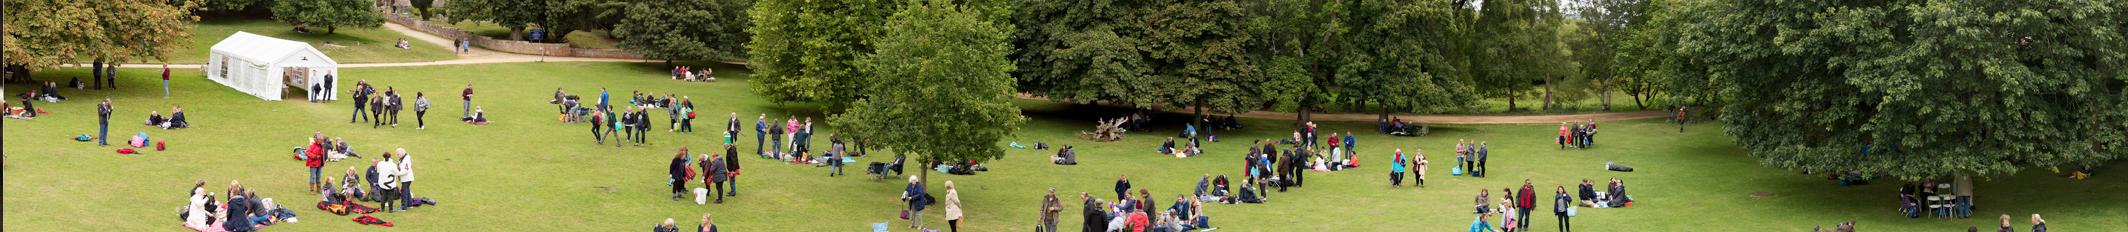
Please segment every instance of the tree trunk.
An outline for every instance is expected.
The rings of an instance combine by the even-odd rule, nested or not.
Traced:
[[[1508,104],[1509,104],[1508,108],[1504,111],[1502,112],[1511,112],[1516,109],[1517,104],[1516,103],[1516,97],[1511,93],[1508,97]]]
[[[1196,100],[1192,116],[1188,124],[1192,125],[1196,128],[1203,129],[1205,125],[1201,125],[1200,122],[1204,121],[1203,116],[1204,99],[1200,99],[1202,98]]]
[[[1552,89],[1554,82],[1550,79],[1551,75],[1547,74],[1545,78],[1546,81],[1544,91],[1544,96],[1543,96],[1541,109],[1548,110],[1552,109],[1555,103],[1552,94]]]
[[[1606,79],[1601,82],[1604,87],[1602,103],[1602,111],[1611,111],[1612,84],[1611,79]]]
[[[1309,121],[1310,111],[1310,107],[1305,105],[1299,107],[1296,121],[1295,126],[1303,126]]]
[[[328,34],[334,34],[337,32],[335,32],[337,27],[335,26],[328,26]]]
[[[1647,106],[1641,101],[1641,96],[1632,94],[1628,94],[1630,95],[1641,110],[1646,110]]]
[[[514,41],[525,41],[524,32],[525,27],[511,27],[511,35],[510,33],[511,38],[510,39]]]

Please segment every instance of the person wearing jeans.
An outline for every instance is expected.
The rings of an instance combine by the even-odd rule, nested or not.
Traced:
[[[170,74],[170,70],[167,64],[163,64],[163,69],[161,73],[162,78],[164,86],[165,94],[162,98],[168,98],[170,93],[169,88]]]
[[[399,207],[399,211],[405,211],[407,207],[412,205],[416,200],[411,194],[411,184],[414,180],[414,174],[412,171],[413,162],[410,155],[408,155],[404,148],[400,148],[395,151],[400,157],[400,162],[398,163],[400,170],[397,178],[400,183],[399,192],[402,203]]]
[[[1569,196],[1563,186],[1558,186],[1554,202],[1554,211],[1555,215],[1558,219],[1560,231],[1565,232],[1570,231],[1571,227],[1569,221],[1568,208],[1573,206],[1573,198]]]
[[[98,104],[97,109],[99,117],[99,134],[97,138],[99,146],[107,146],[107,139],[109,120],[113,110],[114,110],[108,97]],[[30,109],[30,111],[34,111],[36,109]]]
[[[471,109],[470,103],[470,99],[473,94],[472,84],[468,84],[464,90],[462,95],[464,106],[464,117],[470,117]]]
[[[763,145],[765,145],[764,137],[768,134],[767,125],[765,122],[765,114],[760,115],[762,116],[757,117],[757,121],[755,125],[756,130],[757,134],[757,150],[754,154],[761,154],[763,151]]]

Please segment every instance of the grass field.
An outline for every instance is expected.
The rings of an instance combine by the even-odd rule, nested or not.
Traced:
[[[204,16],[195,29],[189,47],[173,53],[170,63],[194,64],[206,63],[212,46],[239,31],[290,40],[307,42],[340,63],[386,63],[435,61],[457,59],[456,55],[439,46],[419,41],[401,33],[383,28],[366,29],[354,28],[341,28],[332,34],[324,34],[324,28],[313,28],[313,33],[299,33],[291,31],[292,27],[269,19],[251,18],[243,16]],[[392,46],[400,38],[407,38],[414,49],[401,49]],[[346,47],[337,47],[321,44],[329,41]],[[134,62],[157,62],[151,60]]]
[[[663,169],[679,145],[708,153],[727,112],[738,112],[748,121],[760,114],[823,118],[813,105],[771,103],[750,94],[738,67],[704,63],[690,65],[717,68],[721,83],[685,83],[668,80],[656,63],[518,63],[502,64],[341,69],[346,80],[362,80],[408,92],[432,92],[434,129],[413,130],[413,112],[405,112],[400,127],[371,129],[368,124],[349,124],[350,102],[261,101],[205,80],[192,71],[179,71],[173,98],[159,98],[148,79],[123,79],[124,91],[69,90],[70,102],[36,104],[54,113],[34,120],[3,119],[5,219],[8,231],[183,231],[173,214],[193,180],[207,180],[213,192],[235,179],[295,208],[303,222],[273,226],[265,231],[348,231],[368,228],[309,207],[302,163],[288,156],[313,130],[344,139],[368,156],[403,146],[419,160],[414,195],[436,199],[440,205],[374,216],[396,223],[399,231],[641,231],[669,217],[691,227],[701,213],[715,213],[722,229],[744,231],[865,231],[870,223],[889,222],[900,232],[907,221],[895,219],[902,180],[868,181],[858,165],[839,177],[826,177],[826,169],[743,158],[740,195],[719,206],[668,201]],[[1971,226],[1992,228],[1994,215],[2044,214],[2059,231],[2128,231],[2128,180],[2105,172],[2091,180],[2065,180],[2044,169],[2029,169],[2014,176],[1979,179],[1976,219],[1905,219],[1894,213],[1897,180],[1881,179],[1874,185],[1842,187],[1820,177],[1760,166],[1710,123],[1685,129],[1657,120],[1606,122],[1595,149],[1559,150],[1551,143],[1556,125],[1434,125],[1434,136],[1413,138],[1363,134],[1359,139],[1363,169],[1307,174],[1308,186],[1270,195],[1271,203],[1209,206],[1205,211],[1222,231],[1459,231],[1471,223],[1470,205],[1476,190],[1510,188],[1529,178],[1544,192],[1585,179],[1624,178],[1638,204],[1623,209],[1583,209],[1573,221],[1579,231],[1800,231],[1855,219],[1867,231],[1955,231]],[[1119,116],[1125,110],[1018,99],[1031,120],[1010,141],[1078,146],[1082,166],[1048,165],[1049,150],[1008,149],[1006,158],[986,163],[992,170],[967,177],[932,173],[933,192],[944,194],[937,181],[955,181],[968,214],[964,222],[970,231],[1028,231],[1043,190],[1054,186],[1067,201],[1060,227],[1079,227],[1078,191],[1113,200],[1112,185],[1118,174],[1129,174],[1137,187],[1149,188],[1163,208],[1205,174],[1241,175],[1241,155],[1250,139],[1287,137],[1291,121],[1243,119],[1246,130],[1211,132],[1227,140],[1207,145],[1208,155],[1184,159],[1151,154],[1162,137],[1178,133],[1180,115],[1163,115],[1155,128],[1118,143],[1091,143],[1072,139],[1075,132],[1092,128],[1094,118]],[[556,86],[586,97],[607,86],[619,100],[636,90],[692,96],[702,114],[695,135],[654,131],[644,147],[592,144],[587,125],[554,122],[555,105],[543,104]],[[145,131],[172,149],[140,155],[116,155],[114,149],[66,139],[96,130],[93,100],[114,98],[113,138]],[[1433,164],[1426,188],[1389,188],[1384,172],[1391,149],[1413,153],[1425,148]],[[1456,138],[1492,141],[1491,178],[1445,176],[1454,159],[1449,151]],[[476,88],[475,105],[482,106],[496,123],[482,127],[450,122],[462,104],[448,96],[470,83]],[[197,128],[166,131],[138,124],[150,110],[167,112],[172,104],[183,104]],[[1366,131],[1373,124],[1328,121],[1325,132]],[[1550,232],[1556,219],[1539,211],[1530,226]],[[1631,173],[1602,171],[1605,161],[1639,168]],[[326,164],[328,174],[366,163],[345,161]],[[87,70],[59,69],[37,74],[44,77],[79,75]],[[942,211],[928,211],[926,225],[943,229]],[[885,160],[892,153],[874,150],[889,155],[858,158],[860,163]],[[8,85],[8,93],[26,92],[30,86]],[[147,75],[148,69],[125,69],[126,75]],[[1760,191],[1777,195],[1763,198],[1747,197]],[[742,138],[742,151],[757,145]]]
[[[615,45],[619,40],[611,37],[606,30],[579,30],[566,35],[567,41],[572,47],[596,49],[618,49]],[[491,38],[506,40],[510,38],[510,29],[497,24],[474,21],[462,21],[454,24],[437,20],[431,20],[432,23],[443,24],[455,28]]]

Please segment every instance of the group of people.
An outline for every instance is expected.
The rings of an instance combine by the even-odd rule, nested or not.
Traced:
[[[740,166],[736,157],[736,145],[726,144],[721,155],[715,152],[699,155],[698,159],[694,156],[690,156],[689,149],[683,146],[673,158],[668,168],[668,184],[673,187],[672,200],[678,201],[687,196],[688,190],[685,185],[698,176],[702,179],[703,185],[712,189],[700,190],[702,194],[715,196],[714,203],[721,204],[726,196],[736,196],[736,178],[739,174]],[[695,171],[694,167],[700,167],[699,171]],[[730,184],[727,189],[726,183]]]
[[[385,212],[404,211],[407,207],[434,204],[434,200],[412,197],[411,186],[415,179],[414,158],[402,148],[382,154],[382,159],[371,159],[368,171],[359,177],[354,166],[349,167],[339,183],[335,183],[331,177],[322,176],[322,169],[325,163],[355,155],[342,140],[335,144],[336,139],[328,139],[319,132],[314,132],[311,143],[305,147],[302,158],[309,172],[309,193],[321,195],[319,208],[337,214],[374,212],[380,209]],[[374,201],[379,203],[380,208],[372,208],[354,203],[358,201]],[[358,185],[357,178],[368,180],[367,185]],[[394,202],[398,203],[395,209]]]
[[[672,71],[672,79],[677,80],[682,80],[688,82],[715,82],[716,78],[712,76],[714,70],[710,68],[704,68],[699,71],[692,71],[690,66],[675,66]]]
[[[292,210],[285,209],[271,199],[259,197],[256,190],[242,186],[238,181],[232,181],[227,192],[228,197],[226,201],[217,201],[214,193],[204,190],[205,180],[195,181],[195,187],[188,191],[188,204],[177,208],[178,215],[186,227],[204,231],[213,230],[239,232],[252,231],[282,222],[296,222],[296,216]]]
[[[956,231],[963,219],[962,205],[953,181],[944,182],[946,193],[943,199],[934,196],[928,192],[918,176],[910,176],[909,181],[899,199],[906,205],[903,217],[912,221],[909,228],[926,229],[922,224],[922,213],[932,205],[943,205],[945,218],[949,225],[949,231]]]
[[[1204,214],[1202,209],[1207,199],[1216,202],[1232,204],[1240,199],[1226,195],[1224,175],[1215,181],[1207,174],[1205,178],[1201,178],[1194,193],[1190,194],[1178,195],[1174,203],[1165,209],[1158,208],[1159,204],[1146,188],[1136,188],[1138,195],[1131,195],[1132,186],[1127,175],[1122,175],[1116,185],[1117,201],[1111,202],[1093,197],[1082,191],[1080,196],[1083,203],[1084,223],[1081,231],[1096,232],[1142,232],[1146,231],[1169,232],[1177,232],[1198,229],[1209,229],[1209,217]],[[1046,196],[1042,211],[1041,226],[1047,231],[1055,231],[1056,212],[1061,212],[1061,204],[1057,203],[1053,187]],[[1258,201],[1250,203],[1262,203]]]
[[[704,213],[698,228],[692,231],[701,232],[715,232],[719,231],[717,226],[713,222],[712,215],[708,213]],[[663,223],[659,224],[653,228],[653,232],[682,232],[676,224],[674,219],[668,217]]]
[[[1489,142],[1460,139],[1455,147],[1456,156],[1459,164],[1458,171],[1467,172],[1473,177],[1484,177],[1486,173],[1490,171],[1486,164],[1489,159]]]
[[[1563,122],[1560,127],[1557,142],[1560,146],[1560,150],[1571,147],[1585,149],[1593,144],[1592,136],[1597,132],[1595,121],[1592,119],[1586,124]]]
[[[2044,232],[2048,231],[2046,223],[2039,214],[2032,214],[2029,222],[2033,225],[2029,228],[2031,232]],[[1995,232],[2016,232],[2016,230],[2012,223],[2012,217],[2006,214],[2000,215],[2000,226]],[[1975,227],[1969,227],[1968,232],[1977,232],[1980,230]],[[1848,227],[1851,228],[1851,222]]]
[[[372,122],[372,128],[385,126],[396,127],[399,123],[400,112],[406,108],[403,96],[392,87],[388,86],[381,92],[365,80],[361,80],[356,83],[355,89],[349,91],[355,99],[354,112],[350,119],[350,123],[355,123],[358,119],[363,122]],[[425,114],[431,105],[423,92],[417,92],[413,102],[413,108],[416,114],[417,130],[425,129]]]
[[[175,128],[188,128],[190,124],[185,115],[181,106],[173,105],[171,116],[166,118],[155,111],[151,111],[150,115],[144,123],[145,125],[154,126],[165,130]]]
[[[1529,180],[1525,180],[1525,184],[1520,187],[1519,192],[1509,188],[1502,188],[1503,196],[1496,205],[1487,206],[1490,200],[1486,189],[1481,189],[1476,202],[1477,206],[1474,212],[1479,215],[1470,226],[1469,231],[1494,231],[1489,219],[1494,213],[1502,216],[1499,231],[1513,232],[1518,231],[1529,231],[1529,221],[1533,220],[1530,215],[1539,205],[1536,191]],[[1575,202],[1563,186],[1557,186],[1552,200],[1552,210],[1555,215],[1559,225],[1559,231],[1571,231],[1570,210],[1574,207]]]

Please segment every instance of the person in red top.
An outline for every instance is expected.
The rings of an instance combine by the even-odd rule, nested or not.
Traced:
[[[1562,122],[1562,123],[1559,129],[1559,136],[1557,142],[1560,146],[1560,150],[1564,149],[1568,142],[1568,137],[1570,130],[1568,123]]]
[[[1145,228],[1150,225],[1148,217],[1144,211],[1130,213],[1126,222],[1132,230],[1132,232],[1146,232]]]
[[[1528,228],[1528,223],[1529,213],[1535,206],[1534,197],[1535,193],[1530,181],[1531,180],[1525,179],[1525,184],[1520,188],[1515,196],[1516,198],[1515,203],[1519,210],[1517,210],[1517,218],[1522,220],[1517,222],[1517,228]]]
[[[163,69],[161,73],[162,79],[164,83],[165,94],[163,98],[169,98],[169,90],[170,70],[167,64],[163,64]]]
[[[325,155],[324,150],[321,145],[321,141],[324,141],[322,135],[322,131],[314,131],[314,136],[311,143],[307,147],[304,154],[305,164],[309,170],[309,174],[310,193],[315,194],[318,192],[320,184],[319,179],[321,168],[325,161]]]

